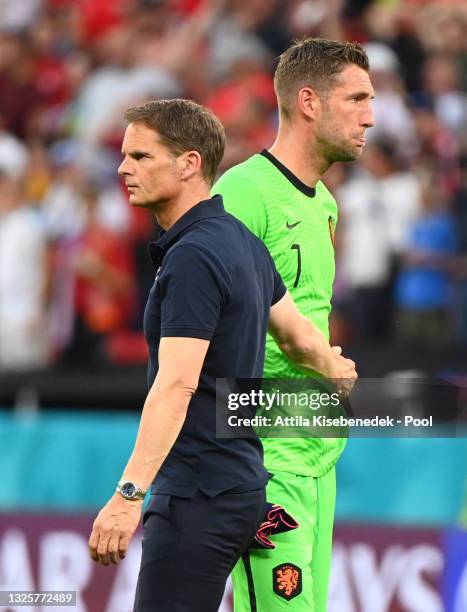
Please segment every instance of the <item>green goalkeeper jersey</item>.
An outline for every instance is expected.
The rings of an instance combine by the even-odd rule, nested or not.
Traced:
[[[242,221],[267,247],[295,303],[302,314],[306,316],[329,338],[328,320],[331,308],[332,288],[335,272],[335,263],[333,239],[337,216],[337,206],[333,197],[320,180],[314,190],[303,183],[266,150],[227,171],[214,186],[213,194],[222,194],[226,210]],[[298,475],[319,477],[329,471],[338,459],[346,443],[346,438],[263,438],[265,465],[271,471],[288,471]],[[267,335],[264,378],[306,378],[280,350],[272,337]]]

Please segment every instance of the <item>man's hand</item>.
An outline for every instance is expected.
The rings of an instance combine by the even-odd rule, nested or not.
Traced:
[[[131,539],[141,519],[143,501],[138,500],[132,501],[124,499],[120,494],[115,493],[106,505],[101,510],[95,520],[89,542],[90,555],[93,560],[107,566],[110,562],[116,564],[125,557]]]
[[[330,377],[335,382],[338,393],[346,398],[350,394],[358,377],[356,370],[356,366],[355,362],[342,356],[342,348],[339,346],[333,346],[332,349],[335,355],[335,358],[333,372]]]

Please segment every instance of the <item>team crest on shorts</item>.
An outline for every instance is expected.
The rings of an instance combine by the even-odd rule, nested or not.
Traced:
[[[284,563],[273,568],[273,589],[276,594],[288,601],[299,595],[302,591],[302,569],[291,563]]]

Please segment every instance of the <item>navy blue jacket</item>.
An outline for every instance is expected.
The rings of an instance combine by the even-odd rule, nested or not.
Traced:
[[[153,483],[151,492],[190,497],[199,489],[210,497],[229,490],[240,492],[262,487],[267,483],[269,476],[263,465],[262,447],[259,439],[225,439],[216,437],[216,378],[261,378],[264,364],[265,343],[270,307],[285,295],[286,289],[265,246],[239,221],[225,211],[221,196],[215,196],[190,208],[158,241],[149,245],[150,255],[157,272],[155,281],[149,295],[144,317],[144,330],[149,349],[148,385],[152,387],[158,368],[158,350],[161,337],[189,337],[210,340],[197,391],[190,402],[186,419],[179,436]]]

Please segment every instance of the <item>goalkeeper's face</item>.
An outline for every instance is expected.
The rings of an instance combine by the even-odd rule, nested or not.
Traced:
[[[119,175],[123,177],[129,196],[129,200],[132,205],[158,210],[163,205],[177,199],[181,188],[181,169],[178,158],[166,146],[161,143],[157,132],[140,123],[130,123],[126,130],[122,146],[123,160],[118,169]]]
[[[360,158],[365,144],[365,136],[366,130],[374,125],[374,118],[371,104],[374,97],[374,93],[368,73],[357,65],[351,64],[340,73],[335,83],[327,92],[320,97],[319,111],[316,122],[315,131],[316,142],[320,150],[321,155],[330,163],[338,161],[350,161]]]

